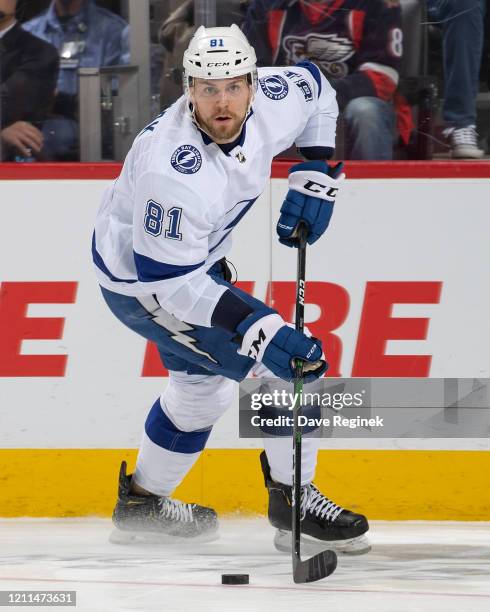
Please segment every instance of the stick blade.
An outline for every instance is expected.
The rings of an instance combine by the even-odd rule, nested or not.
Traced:
[[[318,581],[328,576],[334,572],[337,566],[337,556],[335,552],[331,550],[326,550],[306,560],[302,561],[295,554],[293,558],[293,578],[295,583],[305,583]]]

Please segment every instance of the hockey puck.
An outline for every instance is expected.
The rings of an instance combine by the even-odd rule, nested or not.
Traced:
[[[221,576],[222,584],[231,585],[249,584],[249,574],[224,574]]]

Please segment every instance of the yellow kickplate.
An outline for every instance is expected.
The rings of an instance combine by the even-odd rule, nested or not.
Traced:
[[[490,453],[483,451],[430,451],[422,450],[372,451],[320,450],[315,482],[322,492],[339,504],[367,515],[369,519],[399,520],[490,520]],[[0,517],[55,517],[110,516],[116,498],[118,473],[121,460],[127,460],[130,472],[134,467],[137,451],[132,449],[0,449]],[[254,449],[209,449],[204,452],[174,496],[187,502],[192,501],[213,507],[220,513],[265,514],[267,499],[259,463],[259,451]]]

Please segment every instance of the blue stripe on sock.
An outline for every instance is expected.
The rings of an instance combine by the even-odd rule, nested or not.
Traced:
[[[203,451],[212,429],[203,431],[189,432],[185,432],[177,429],[167,416],[162,409],[159,398],[157,399],[149,413],[145,423],[145,429],[146,433],[152,442],[161,447],[174,452],[190,454]]]

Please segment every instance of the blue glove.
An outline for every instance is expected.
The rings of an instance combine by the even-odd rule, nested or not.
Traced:
[[[327,369],[328,365],[322,357],[322,346],[319,340],[299,332],[285,323],[280,315],[267,309],[263,311],[256,311],[240,323],[237,328],[238,333],[242,336],[242,342],[238,353],[244,355],[261,362],[277,376],[285,381],[292,381],[295,376],[295,359],[300,359],[304,361],[303,376],[305,383],[311,382],[321,376]]]
[[[281,208],[281,214],[278,221],[277,230],[280,242],[290,247],[298,247],[298,240],[296,234],[299,222],[303,221],[308,229],[307,240],[308,244],[313,244],[325,231],[329,224],[338,190],[345,177],[342,173],[343,163],[339,163],[335,166],[330,166],[324,161],[317,160],[300,163],[292,167],[289,172],[289,190]]]

